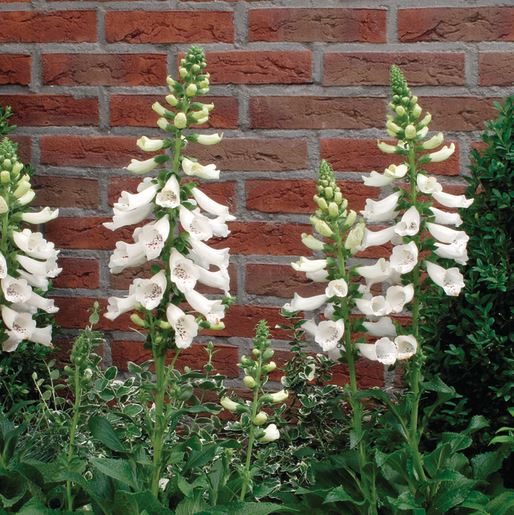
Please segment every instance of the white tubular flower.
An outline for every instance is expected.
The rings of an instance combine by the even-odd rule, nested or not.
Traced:
[[[122,227],[136,224],[146,219],[153,211],[153,206],[150,204],[135,209],[129,210],[121,210],[115,207],[113,209],[113,217],[112,222],[104,222],[102,225],[108,229],[114,231]]]
[[[210,164],[204,166],[197,162],[192,161],[187,158],[182,158],[182,169],[185,174],[189,176],[194,176],[206,179],[219,179],[220,173],[215,164]]]
[[[22,340],[18,338],[10,331],[8,331],[8,338],[2,342],[2,350],[5,352],[13,352],[18,348],[19,344]]]
[[[7,328],[9,329],[12,336],[20,340],[29,340],[36,328],[36,322],[34,321],[29,313],[19,313],[12,309],[6,306],[1,307],[2,318]]]
[[[380,317],[389,314],[390,310],[390,307],[386,300],[384,296],[375,296],[369,299],[365,298],[360,298],[355,300],[356,306],[364,315],[369,316],[375,316]]]
[[[385,281],[389,278],[391,274],[391,270],[390,263],[383,258],[379,258],[374,265],[366,266],[362,266],[355,269],[358,274],[365,278],[367,283],[368,287],[372,286],[373,284]]]
[[[392,164],[384,170],[384,174],[380,174],[375,171],[371,172],[369,177],[362,176],[365,185],[375,187],[382,187],[390,184],[396,179],[403,178],[406,174],[408,172],[408,168],[405,164],[397,165]]]
[[[49,277],[54,278],[60,273],[62,269],[57,268],[57,262],[55,258],[51,258],[45,261],[39,261],[29,257],[21,255],[17,255],[16,258],[20,264],[28,273],[36,276]]]
[[[177,347],[181,349],[188,348],[192,345],[194,339],[198,333],[198,325],[193,315],[186,314],[177,306],[171,304],[167,306],[166,315],[168,321],[175,332],[175,343]]]
[[[207,286],[223,290],[227,295],[230,289],[230,277],[227,269],[225,268],[220,269],[217,271],[209,271],[201,267],[197,267],[198,273],[198,281]]]
[[[363,324],[367,331],[371,336],[380,337],[388,336],[389,337],[395,337],[397,334],[396,328],[393,323],[390,317],[381,317],[378,321],[374,322],[367,321],[363,322]]]
[[[217,202],[212,199],[207,195],[203,192],[197,188],[192,188],[191,192],[199,207],[206,212],[215,216],[224,218],[225,220],[230,219],[234,219],[229,213],[228,207]]]
[[[283,389],[281,390],[268,395],[270,396],[271,402],[275,403],[279,403],[283,402],[288,399],[289,395],[288,391],[287,391]]]
[[[6,259],[5,259],[4,255],[0,252],[0,279],[7,277],[8,272]]]
[[[138,139],[136,143],[138,147],[144,151],[149,152],[154,152],[162,149],[164,144],[164,140],[160,139],[152,139],[145,137],[147,136],[143,136]]]
[[[7,203],[4,198],[5,197],[0,196],[0,214],[4,214],[8,212],[9,208],[8,204]]]
[[[217,249],[212,248],[200,240],[192,237],[189,241],[191,246],[191,250],[188,256],[198,265],[207,269],[213,264],[219,268],[227,268],[229,264],[229,248]]]
[[[468,256],[466,248],[466,242],[463,240],[457,240],[450,244],[435,243],[436,249],[435,254],[442,258],[449,259],[453,259],[457,263],[462,265],[466,264],[468,260]]]
[[[413,236],[419,232],[420,224],[420,215],[418,211],[415,206],[411,206],[404,214],[401,219],[396,225],[394,229],[395,233],[401,236]]]
[[[344,322],[340,320],[335,321],[329,320],[327,321],[323,321],[318,324],[314,336],[315,342],[321,347],[324,352],[327,352],[336,348],[344,333]]]
[[[32,232],[28,229],[25,229],[20,232],[16,231],[12,231],[13,241],[19,249],[30,257],[37,259],[42,259],[44,260],[56,257],[58,251],[55,250],[54,244],[45,240],[40,232]]]
[[[398,352],[395,343],[387,337],[382,337],[373,344],[356,344],[362,356],[373,361],[377,361],[385,365],[391,365],[395,363],[397,358]]]
[[[347,282],[343,279],[336,279],[329,282],[325,291],[325,295],[329,298],[337,297],[342,299],[348,295],[348,286]]]
[[[135,243],[131,244],[123,242],[117,242],[115,249],[109,260],[109,269],[112,274],[119,274],[126,268],[140,266],[146,262],[145,247],[140,243]]]
[[[320,308],[327,300],[326,294],[323,294],[305,298],[301,296],[294,292],[294,297],[290,303],[286,303],[283,307],[286,311],[292,312],[303,311],[312,311]]]
[[[432,236],[440,242],[449,244],[458,241],[462,241],[466,243],[469,241],[469,236],[463,231],[458,231],[439,224],[427,222],[427,227]]]
[[[136,278],[131,286],[129,290],[129,294],[134,295],[137,302],[143,307],[148,310],[154,309],[160,304],[167,286],[165,271],[161,270],[149,279],[142,279]]]
[[[130,172],[134,174],[142,174],[147,173],[153,170],[157,167],[159,163],[153,158],[142,161],[132,159],[131,162],[125,169]]]
[[[231,412],[234,413],[237,411],[240,406],[240,404],[236,402],[225,396],[220,399],[220,403],[222,407]]]
[[[230,233],[227,223],[226,225],[226,221],[230,221],[236,219],[231,215],[227,215],[227,217],[218,217],[214,219],[207,219],[212,229],[213,235],[215,237],[219,237],[226,238]],[[197,208],[194,212],[200,215],[200,212]]]
[[[114,203],[114,208],[119,211],[130,211],[151,205],[151,203],[159,189],[158,185],[146,180],[138,185],[138,193],[133,194],[126,191],[122,191],[117,203]]]
[[[12,303],[23,303],[27,302],[30,298],[32,293],[32,289],[25,279],[17,279],[8,275],[1,280],[1,288],[4,295],[5,300]]]
[[[59,211],[58,209],[52,210],[48,207],[46,207],[39,212],[29,213],[23,213],[20,218],[25,222],[32,224],[43,224],[48,222],[58,217]]]
[[[464,282],[464,277],[456,267],[446,269],[432,262],[425,262],[428,275],[435,284],[441,287],[448,296],[458,296],[465,285]]]
[[[397,360],[405,360],[410,358],[416,353],[418,344],[414,336],[410,335],[400,335],[395,338],[394,343],[397,349]]]
[[[43,289],[41,290],[47,291],[49,286],[49,279],[45,276],[40,276],[31,274],[22,269],[18,269],[18,274],[19,272],[20,277],[26,280],[28,284],[34,288]]]
[[[447,146],[442,147],[440,150],[429,154],[426,156],[429,158],[430,162],[441,162],[446,160],[454,153],[455,149],[455,147],[454,143],[451,143],[449,147]]]
[[[192,308],[194,310],[203,315],[210,324],[217,324],[223,319],[225,312],[225,306],[223,305],[221,300],[208,300],[205,296],[194,290],[189,290],[184,293],[186,300]]]
[[[414,294],[414,288],[412,284],[405,286],[399,286],[399,285],[388,287],[386,294],[386,302],[390,308],[390,312],[395,313],[400,313],[403,309],[405,305],[412,301]]]
[[[396,192],[379,201],[375,201],[367,198],[365,208],[361,213],[368,222],[381,222],[390,220],[395,217],[397,213],[395,210],[397,207],[401,192]]]
[[[138,304],[135,293],[127,297],[109,297],[108,300],[107,312],[103,315],[108,319],[112,321],[121,315],[136,308]]]
[[[204,135],[206,134],[197,135],[195,139],[196,142],[202,145],[214,145],[218,143],[222,140],[223,135],[222,134],[214,133],[215,134]]]
[[[147,259],[150,260],[158,258],[169,235],[170,229],[168,214],[154,222],[147,224],[140,228],[135,228],[133,235],[134,241],[141,244]]]
[[[458,213],[452,213],[441,210],[434,207],[429,208],[433,214],[435,218],[435,222],[439,224],[449,225],[453,225],[459,227],[463,223],[462,219]]]
[[[314,282],[326,282],[328,279],[329,272],[325,269],[324,269],[312,272],[306,272],[306,277],[310,280]]]
[[[18,199],[18,203],[20,206],[24,206],[32,202],[32,201],[35,197],[35,192],[31,189],[26,193]]]
[[[395,234],[395,226],[392,226],[378,231],[372,231],[366,228],[364,229],[364,233],[361,244],[358,248],[359,252],[373,246],[379,246],[391,241]]]
[[[433,136],[422,144],[422,148],[426,150],[431,150],[438,147],[439,146],[443,143],[444,139],[443,133],[439,131],[439,133]]]
[[[54,299],[48,299],[37,294],[33,292],[27,302],[27,304],[35,308],[40,309],[48,313],[54,313],[58,312],[59,308],[55,304]]]
[[[453,208],[467,208],[473,203],[473,199],[468,199],[463,195],[455,195],[439,191],[432,195],[435,200],[442,205],[446,207]]]
[[[300,259],[296,262],[291,262],[291,266],[295,271],[304,272],[318,272],[325,269],[327,264],[327,259],[321,259],[311,260],[304,257],[300,257]]]
[[[169,262],[170,268],[170,278],[172,282],[176,284],[177,288],[184,293],[193,289],[200,275],[200,268],[190,259],[184,256],[174,248],[172,248]]]
[[[429,128],[428,130],[428,126],[426,126],[421,129],[422,130],[417,131],[416,136],[421,139],[422,139],[427,135]]]
[[[323,250],[324,246],[324,243],[320,240],[319,240],[312,235],[310,234],[302,233],[301,237],[302,241],[303,244],[308,248],[312,250],[317,251]]]
[[[396,271],[401,274],[405,274],[413,270],[418,261],[418,250],[415,243],[412,241],[407,244],[395,246],[393,249],[390,259],[390,266]]]
[[[378,148],[383,152],[387,154],[393,154],[397,152],[401,147],[394,146],[381,141],[380,140],[377,144]]]
[[[181,205],[179,209],[179,214],[180,222],[185,231],[189,232],[192,237],[201,240],[207,240],[213,237],[213,229],[210,220],[199,212],[199,210],[192,211]]]
[[[442,191],[442,187],[435,177],[428,177],[422,174],[418,174],[416,178],[417,184],[418,189],[423,193],[432,195]]]
[[[51,339],[52,341],[52,327],[53,326],[49,325],[41,328],[36,327],[32,332],[31,337],[30,335],[30,340],[36,343],[38,343],[48,347],[52,346]]]
[[[180,204],[180,188],[179,183],[175,175],[172,175],[167,181],[159,193],[157,194],[155,202],[158,205],[165,208],[177,208]]]
[[[264,434],[260,439],[259,437],[259,442],[264,443],[270,443],[275,441],[279,439],[280,437],[280,433],[276,425],[274,424],[269,424],[264,430]]]

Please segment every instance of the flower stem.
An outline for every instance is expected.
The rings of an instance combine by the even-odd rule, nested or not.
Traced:
[[[67,458],[68,468],[72,461],[74,454],[75,437],[80,415],[81,397],[81,384],[78,370],[75,366],[74,373],[74,395],[73,414],[70,427],[68,447]],[[67,511],[73,512],[72,482],[69,479],[66,483],[66,497]]]

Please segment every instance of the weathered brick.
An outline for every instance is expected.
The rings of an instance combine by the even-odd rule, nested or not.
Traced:
[[[24,136],[13,134],[15,135],[9,135],[12,140],[17,143],[18,147],[17,151],[19,157],[23,162],[27,164],[31,162],[32,156],[32,141],[30,136]]]
[[[106,37],[108,42],[149,43],[183,43],[192,42],[196,43],[217,42],[231,43],[234,38],[233,16],[232,12],[189,10],[191,11],[146,11],[143,17],[140,11],[110,11],[105,14]]]
[[[96,31],[96,12],[92,10],[71,10],[67,11],[53,11],[49,12],[31,11],[3,11],[2,16],[2,29],[0,33],[0,42],[41,43],[64,42],[95,42],[97,38]]]
[[[502,52],[485,52],[480,54],[479,59],[479,82],[481,86],[489,86],[493,85],[504,86],[512,86],[514,83],[514,53]]]
[[[31,180],[36,194],[34,205],[56,207],[75,207],[87,209],[93,209],[98,207],[99,203],[99,187],[97,179],[88,179],[76,177],[49,176],[45,175],[37,175]]]
[[[110,122],[111,126],[124,126],[155,127],[158,116],[150,107],[156,100],[165,105],[162,95],[112,95],[110,98]],[[239,109],[237,98],[231,97],[203,97],[202,102],[208,103],[213,102],[215,105],[215,110],[211,111],[208,124],[201,127],[210,127],[223,129],[234,128],[238,128]]]
[[[322,293],[327,285],[320,283],[315,283],[308,279],[304,273],[294,271],[291,266],[287,265],[267,264],[247,264],[245,274],[245,288],[247,293],[255,295],[275,296],[288,299],[293,297],[295,292],[303,296],[309,296]],[[305,253],[309,253],[309,249],[305,249]]]
[[[56,321],[59,326],[66,329],[79,329],[88,326],[89,313],[95,302],[98,301],[100,305],[101,313],[105,312],[106,306],[106,300],[93,297],[65,297],[55,296],[55,302],[59,309],[56,315]],[[101,315],[99,323],[99,328],[104,330],[108,321]]]
[[[316,208],[313,199],[315,192],[315,182],[311,180],[274,181],[270,180],[254,180],[246,182],[246,208],[269,213],[313,213]],[[378,193],[378,188],[365,187],[360,181],[339,182],[344,197],[348,199],[349,205],[352,209],[364,209],[365,199],[370,197],[374,198]]]
[[[151,351],[143,347],[143,343],[138,341],[123,341],[115,340],[111,346],[111,351],[113,362],[120,370],[126,371],[128,360],[139,364],[145,361],[152,359]],[[238,348],[232,346],[216,344],[216,352],[213,357],[213,363],[215,371],[230,378],[234,378],[239,376],[239,369],[237,365],[239,354]],[[182,369],[187,366],[194,370],[201,370],[207,361],[207,354],[203,346],[199,344],[193,344],[190,348],[182,350],[177,361],[177,368]],[[173,354],[168,355],[168,362],[172,360]]]
[[[32,59],[30,55],[10,54],[2,54],[0,57],[0,69],[2,73],[0,75],[0,85],[29,85],[31,78],[31,67]]]
[[[402,158],[396,155],[386,154],[380,151],[376,144],[376,140],[361,139],[333,138],[321,139],[320,146],[321,157],[329,161],[335,171],[347,171],[364,172],[368,173],[374,170],[381,173],[385,167],[392,163],[398,164],[402,162]],[[432,163],[425,166],[428,171],[432,173],[447,175],[458,175],[460,170],[458,157],[459,151],[458,145],[455,152],[447,161],[440,163]],[[448,145],[452,140],[444,142]]]
[[[433,8],[399,9],[398,14],[398,35],[401,42],[422,41],[514,41],[514,7],[493,6],[489,7],[470,7],[463,8],[453,8],[445,7]]]
[[[9,105],[13,108],[14,115],[11,120],[18,125],[27,126],[89,126],[98,124],[98,102],[96,98],[76,98],[66,95],[54,95],[39,94],[35,95],[4,95],[0,96],[0,104],[5,105]]]
[[[58,261],[59,265],[62,269],[61,274],[53,280],[53,285],[58,288],[76,288],[95,289],[99,287],[99,264],[97,260],[93,259],[80,258],[60,257]]]
[[[242,139],[227,139],[222,140],[220,144],[211,146],[192,145],[187,149],[204,164],[214,162],[221,171],[265,171],[276,172],[303,169],[307,168],[307,141],[303,139],[287,139],[283,138],[263,139],[246,138]]]
[[[328,86],[365,85],[389,85],[390,65],[395,64],[401,68],[410,85],[465,85],[464,53],[457,52],[433,53],[424,52],[410,53],[375,52],[347,52],[345,53],[325,53],[324,58],[324,70],[323,83]]]
[[[212,83],[227,84],[263,84],[280,83],[291,84],[312,82],[312,60],[311,51],[231,51],[229,52],[207,52],[206,57],[211,75],[210,79]]]
[[[359,359],[356,364],[357,382],[360,389],[384,386],[384,367],[380,363],[364,359]],[[333,375],[332,382],[341,386],[348,384],[350,381],[348,367],[345,365],[337,365],[333,370]]]
[[[321,97],[317,96],[299,97],[267,96],[269,97],[251,97],[250,104],[251,127],[256,128],[295,129],[305,128],[310,129],[354,129],[374,127],[382,125],[385,115],[385,100],[381,98],[359,97]]]
[[[140,86],[163,85],[167,73],[166,68],[167,54],[81,54],[46,54],[42,56],[42,76],[44,84],[59,85],[75,85]]]
[[[129,164],[131,158],[141,158],[145,155],[136,147],[136,137],[116,136],[60,136],[44,136],[40,138],[41,156],[41,163],[56,166],[123,167]]]
[[[357,42],[384,43],[386,39],[386,10],[376,9],[308,8],[290,8],[288,9],[258,9],[250,10],[248,21],[250,41],[280,41],[313,42],[317,41],[330,42]]]

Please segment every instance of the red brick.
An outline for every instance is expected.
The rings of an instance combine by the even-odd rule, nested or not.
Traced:
[[[164,84],[167,72],[166,68],[167,54],[74,54],[46,54],[42,56],[42,75],[44,84],[59,85],[74,85],[139,86],[160,85]]]
[[[402,162],[401,156],[386,154],[380,151],[376,144],[376,140],[360,139],[328,138],[321,140],[320,147],[321,157],[329,161],[335,171],[347,171],[364,172],[368,173],[373,170],[380,172],[391,163],[398,164]],[[458,175],[460,170],[458,157],[459,152],[458,147],[450,159],[444,162],[425,165],[426,169],[432,173],[448,175]],[[444,143],[449,144],[451,140]]]
[[[136,137],[120,136],[69,136],[59,135],[57,136],[44,136],[40,138],[41,156],[41,163],[56,166],[123,167],[129,164],[131,158],[140,157],[144,155],[136,146]]]
[[[93,306],[94,302],[99,301],[102,314],[105,310],[106,303],[105,299],[99,299],[92,297],[54,297],[59,310],[56,314],[56,321],[59,326],[68,329],[78,329],[87,327],[90,311]],[[101,315],[99,326],[100,329],[105,328],[105,322],[109,322]]]
[[[143,17],[141,11],[108,11],[105,16],[106,36],[108,42],[149,43],[189,43],[223,42],[232,43],[234,38],[233,16],[231,12],[206,11],[196,10],[192,11],[146,11]]]
[[[359,97],[297,97],[270,96],[266,97],[251,97],[250,102],[251,125],[255,128],[296,129],[304,128],[311,129],[354,129],[375,127],[383,125],[385,116],[385,100],[381,98]]]
[[[338,8],[300,9],[296,8],[284,9],[261,9],[249,10],[249,41],[276,41],[313,42],[317,41],[330,42],[358,42],[381,43],[386,42],[386,10],[372,9],[342,9]]]
[[[301,233],[308,231],[310,226],[270,222],[236,222],[229,224],[231,232],[228,238],[220,241],[216,246],[221,247],[230,247],[232,254],[256,255],[303,255],[306,249],[301,242]]]
[[[512,86],[514,83],[514,53],[500,52],[489,52],[485,53],[481,53],[479,57],[479,82],[481,86],[489,86],[493,85],[504,86]]]
[[[232,51],[230,52],[207,52],[206,57],[211,75],[210,79],[212,83],[227,84],[265,84],[280,83],[291,84],[312,82],[312,60],[311,51]]]
[[[32,152],[31,148],[32,144],[31,138],[30,136],[10,135],[10,139],[11,139],[18,144],[18,150],[17,148],[18,155],[21,159],[23,163],[27,164],[31,162],[32,156]]]
[[[316,208],[313,199],[315,192],[315,181],[309,180],[274,181],[269,180],[255,180],[246,182],[246,208],[269,213],[313,213]],[[365,199],[370,197],[375,198],[379,192],[378,188],[365,187],[360,181],[346,181],[343,183],[339,183],[344,197],[348,199],[349,207],[356,210],[364,209]]]
[[[492,7],[485,7],[450,8],[446,7],[434,8],[400,9],[398,13],[398,35],[401,42],[423,41],[514,41],[514,7],[490,6]]]
[[[95,259],[76,258],[66,257],[60,257],[58,262],[62,270],[61,274],[53,281],[53,285],[58,288],[77,288],[94,289],[99,288],[99,262]]]
[[[40,12],[36,11],[3,11],[2,16],[2,29],[0,33],[0,42],[44,43],[61,42],[96,42],[96,12],[92,10],[70,10],[66,11]]]
[[[245,288],[247,293],[255,295],[273,296],[290,299],[295,292],[303,296],[309,296],[322,293],[327,285],[320,283],[315,283],[306,278],[305,273],[295,272],[290,265],[265,264],[246,264],[246,271]],[[306,249],[306,253],[311,252]]]
[[[126,227],[115,231],[111,231],[102,226],[102,223],[112,220],[110,218],[90,217],[83,216],[78,218],[66,217],[60,217],[50,222],[45,226],[47,238],[55,243],[57,248],[77,249],[113,250],[117,241],[120,240],[131,241],[131,235],[133,231],[133,227]]]
[[[371,361],[366,359],[359,359],[356,364],[357,381],[359,388],[363,389],[375,387],[380,387],[384,386],[384,367],[380,363]],[[337,365],[333,371],[332,383],[342,386],[349,383],[349,374],[347,365]]]
[[[55,207],[75,207],[87,209],[97,208],[99,204],[99,187],[97,179],[89,179],[74,177],[50,176],[40,175],[33,178],[32,183],[36,192],[35,205]]]
[[[151,108],[152,105],[156,100],[164,104],[162,95],[112,95],[110,98],[110,126],[119,126],[155,127],[158,116]],[[238,120],[239,116],[237,99],[233,97],[203,97],[201,101],[207,103],[214,102],[215,108],[210,114],[209,123],[201,127],[211,127],[223,129],[234,128],[238,128]]]
[[[231,211],[235,210],[235,182],[203,182],[199,181],[199,188],[215,200],[229,207]],[[122,191],[125,190],[131,192],[135,192],[138,184],[141,182],[141,178],[131,176],[129,177],[115,177],[110,180],[108,195],[108,201],[110,206],[117,201]]]
[[[454,131],[466,131],[483,130],[485,121],[490,119],[496,117],[496,110],[494,109],[493,102],[499,99],[491,98],[463,97],[425,97],[420,99],[420,104],[428,111],[432,114],[432,122],[430,126],[431,130]]]
[[[111,346],[111,351],[113,362],[120,370],[126,371],[128,360],[139,364],[145,361],[152,359],[151,351],[144,348],[143,343],[138,341],[123,341],[115,340]],[[216,372],[231,378],[239,377],[239,369],[237,365],[239,357],[239,351],[237,347],[219,344],[216,344],[216,351],[213,358],[214,367]],[[189,348],[182,350],[177,361],[177,368],[182,369],[187,366],[194,370],[201,370],[207,361],[207,354],[203,346],[198,344],[195,344]],[[170,351],[168,358],[169,363],[173,355]]]
[[[96,98],[75,98],[71,96],[63,95],[51,95],[40,94],[36,95],[4,95],[0,97],[0,104],[5,105],[9,105],[13,108],[14,115],[11,122],[24,126],[89,126],[98,124],[98,102]]]
[[[287,139],[283,138],[263,139],[246,138],[242,139],[230,139],[226,138],[218,145],[210,146],[192,145],[187,149],[204,164],[214,162],[221,171],[265,171],[276,172],[303,169],[307,168],[307,141],[303,139]]]
[[[31,67],[32,59],[30,55],[8,54],[2,54],[0,57],[0,69],[2,72],[0,76],[0,85],[29,85],[31,78]]]
[[[465,85],[464,53],[421,53],[363,52],[349,52],[347,53],[325,53],[324,58],[324,71],[323,84],[328,86],[365,85],[389,85],[390,65],[395,64],[402,69],[410,85]]]

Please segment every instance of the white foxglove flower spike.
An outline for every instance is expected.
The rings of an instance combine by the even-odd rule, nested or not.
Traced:
[[[166,208],[177,208],[180,204],[180,186],[178,181],[174,174],[167,181],[163,187],[156,196],[155,203],[160,206]]]
[[[435,223],[446,225],[453,225],[459,227],[463,223],[462,219],[458,213],[452,213],[444,211],[434,207],[429,208],[433,214],[435,218]]]
[[[473,199],[468,199],[463,195],[455,195],[439,191],[432,194],[433,198],[440,204],[446,207],[453,208],[467,208],[473,203]]]
[[[178,348],[183,349],[188,348],[193,344],[193,339],[197,336],[199,327],[193,315],[185,314],[182,309],[172,304],[169,304],[166,311],[166,316],[168,321],[175,332],[175,343]]]
[[[295,292],[293,299],[290,303],[286,303],[283,307],[286,311],[292,312],[305,311],[313,311],[320,308],[327,300],[326,294],[319,295],[310,297],[302,297]]]
[[[395,337],[397,334],[396,328],[393,323],[390,317],[381,317],[378,321],[374,322],[368,321],[364,321],[363,324],[367,331],[371,336],[380,337],[388,336],[389,337]]]
[[[390,259],[390,266],[396,271],[401,274],[405,274],[412,271],[418,262],[418,250],[415,243],[412,241],[407,244],[395,246],[393,249]]]
[[[394,228],[395,233],[401,236],[412,236],[416,235],[419,231],[420,227],[420,214],[415,206],[411,206],[404,214],[401,219]]]
[[[442,288],[448,296],[458,296],[465,285],[464,282],[464,278],[460,271],[455,267],[446,269],[432,262],[424,262],[429,276],[434,283]]]
[[[52,210],[46,206],[44,209],[38,212],[30,213],[23,213],[21,216],[22,221],[32,224],[43,224],[48,222],[58,217],[59,211],[58,209]]]
[[[182,169],[185,174],[189,176],[195,176],[200,178],[209,179],[219,179],[220,171],[216,167],[216,165],[212,164],[206,165],[204,166],[187,158],[182,158]]]
[[[126,168],[126,170],[134,174],[144,174],[150,172],[156,168],[159,164],[154,157],[143,161],[132,159],[130,164]]]
[[[300,259],[296,262],[291,262],[291,266],[295,271],[304,272],[318,272],[325,269],[327,265],[327,259],[318,259],[314,260],[308,259],[304,257],[300,257]]]
[[[368,222],[379,222],[391,220],[397,213],[396,211],[401,192],[396,192],[379,201],[375,201],[367,198],[365,208],[361,213]]]

